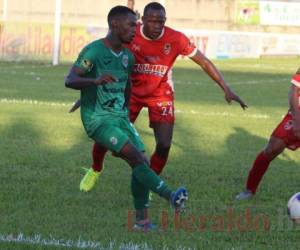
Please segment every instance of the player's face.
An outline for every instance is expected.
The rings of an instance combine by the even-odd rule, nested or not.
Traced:
[[[132,14],[128,14],[125,19],[120,20],[118,26],[118,36],[122,43],[130,43],[133,39],[135,35],[136,30],[137,20],[136,16]]]
[[[165,12],[162,10],[155,10],[149,9],[142,18],[143,23],[144,27],[143,28],[143,32],[147,37],[151,39],[155,39],[159,37],[161,34],[165,24],[166,19]]]

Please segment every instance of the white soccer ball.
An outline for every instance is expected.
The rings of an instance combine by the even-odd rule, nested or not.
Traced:
[[[300,224],[300,192],[299,192],[295,194],[289,199],[287,206],[288,208],[288,214],[290,219],[293,220],[294,223],[299,224]]]

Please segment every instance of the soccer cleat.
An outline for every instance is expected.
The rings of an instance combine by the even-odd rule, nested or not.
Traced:
[[[254,195],[250,190],[246,190],[242,192],[235,196],[235,200],[239,201],[240,200],[246,200],[251,199]]]
[[[85,176],[83,178],[80,183],[80,191],[88,192],[89,191],[94,187],[99,177],[101,172],[94,171],[92,168],[88,169],[84,168],[84,169],[86,172]]]
[[[176,212],[183,212],[184,208],[184,204],[187,199],[188,201],[188,195],[187,191],[184,187],[180,187],[174,192],[172,192],[170,201],[172,205],[175,209]]]
[[[133,231],[138,232],[146,232],[144,233],[148,232],[153,231],[157,229],[157,226],[153,224],[149,221],[148,221],[144,223],[135,223],[132,229]]]

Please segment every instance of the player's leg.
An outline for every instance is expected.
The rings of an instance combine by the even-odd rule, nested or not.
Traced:
[[[264,150],[259,153],[253,163],[252,167],[249,172],[246,186],[246,190],[237,195],[236,198],[238,200],[248,199],[252,198],[255,194],[260,183],[272,160],[273,160],[286,148],[286,144],[285,143],[282,139],[271,136],[271,137],[267,145]]]
[[[249,173],[248,179],[247,182],[247,190],[249,190],[254,194],[255,194],[258,186],[263,176],[267,170],[271,161],[275,159],[278,155],[282,153],[286,146],[285,142],[282,139],[271,136],[271,137],[267,145],[263,151],[258,154]]]
[[[150,159],[150,167],[159,175],[162,171],[167,162],[172,141],[174,123],[166,123],[152,122],[151,125],[153,129],[156,143],[155,150],[152,155]]]
[[[251,198],[256,192],[259,184],[264,175],[268,168],[270,163],[280,154],[281,154],[286,147],[293,150],[300,146],[300,140],[294,136],[293,131],[292,125],[293,123],[291,114],[287,114],[275,129],[272,134],[268,143],[264,150],[258,154],[255,160],[249,173],[245,191],[236,196],[237,201],[238,200]]]
[[[187,191],[183,188],[179,188],[176,192],[172,192],[165,182],[150,168],[144,160],[143,155],[130,141],[124,145],[118,154],[122,155],[122,158],[126,160],[131,167],[132,167],[133,175],[141,185],[142,185],[147,189],[159,195],[172,203],[175,208],[181,208],[184,202],[187,198]]]
[[[156,143],[155,149],[150,159],[150,167],[158,174],[160,174],[167,162],[172,141],[173,131],[175,118],[174,115],[174,108],[173,101],[171,97],[166,97],[162,100],[160,100],[153,102],[151,102],[148,107],[149,115],[150,125],[153,129]]]
[[[140,139],[139,135],[132,123],[125,119],[120,120],[120,128],[124,135],[126,135],[127,139],[123,139],[124,143],[123,144],[124,146],[119,150],[113,150],[120,155],[120,157],[126,160],[133,170],[133,176],[142,184],[149,189],[168,199],[171,191],[167,188],[159,177],[150,169],[147,161],[145,161],[145,157],[143,153],[144,149],[144,145]],[[160,188],[156,190],[157,186]]]
[[[132,124],[131,125],[127,119],[123,119],[118,122],[118,126],[112,126],[112,124],[108,124],[107,126],[103,126],[95,132],[92,138],[106,148],[118,154],[121,158],[126,160],[132,168],[132,173],[133,181],[132,192],[135,206],[140,211],[137,211],[137,216],[143,213],[142,209],[147,208],[149,189],[163,197],[170,202],[177,209],[181,209],[187,197],[187,193],[184,188],[180,188],[173,193],[168,187],[149,167],[142,151],[144,150],[144,146]],[[140,221],[140,217],[137,217],[137,221]]]
[[[92,153],[92,160],[93,158],[92,168],[88,169],[85,175],[81,181],[80,184],[80,190],[85,191],[89,191],[94,187],[96,183],[99,178],[100,174],[103,169],[104,165],[103,164],[105,156],[107,152],[107,149],[103,147],[96,143],[94,143]],[[142,104],[133,98],[132,97],[130,104],[130,119],[133,123],[134,122],[139,114],[142,108]],[[113,155],[117,156],[119,155],[115,154]]]
[[[80,190],[86,192],[90,191],[94,187],[97,182],[102,171],[104,166],[103,164],[105,156],[107,149],[103,147],[96,143],[95,142],[93,146],[92,155],[93,163],[91,168],[87,170],[85,175],[81,181],[80,184]]]
[[[134,96],[135,95],[131,95],[129,109],[129,119],[131,123],[134,123],[136,120],[140,112],[144,106],[144,104],[143,100],[139,98]]]
[[[135,211],[135,224],[134,224],[132,229],[136,231],[147,231],[157,228],[150,221],[148,216],[149,190],[137,180],[135,176],[132,173],[131,184],[131,190],[133,198]]]
[[[149,167],[149,162],[145,159],[145,155],[141,152],[144,152],[144,145],[140,139],[139,135],[133,125],[127,120],[123,119],[121,123],[120,122],[122,131],[125,131],[129,139],[129,143],[124,144],[124,147],[119,151],[116,150],[121,156],[124,159],[129,163],[133,170],[133,176],[143,185],[147,188],[163,197],[168,200],[170,200],[173,205],[180,208],[182,207],[184,202],[187,198],[187,193],[184,188],[178,189],[177,192],[171,193],[170,194],[170,190],[160,177],[155,174]]]

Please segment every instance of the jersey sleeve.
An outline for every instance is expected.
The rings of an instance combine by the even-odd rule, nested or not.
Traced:
[[[87,73],[92,71],[95,64],[95,53],[93,53],[93,51],[91,47],[87,46],[84,48],[83,48],[74,64],[74,66],[76,66],[80,68],[86,72]]]
[[[299,68],[296,73],[297,74],[294,74],[291,80],[291,83],[298,87],[300,87],[300,68]]]
[[[185,56],[192,57],[196,54],[197,50],[197,49],[194,43],[191,42],[187,36],[182,33],[179,33],[179,54]]]

